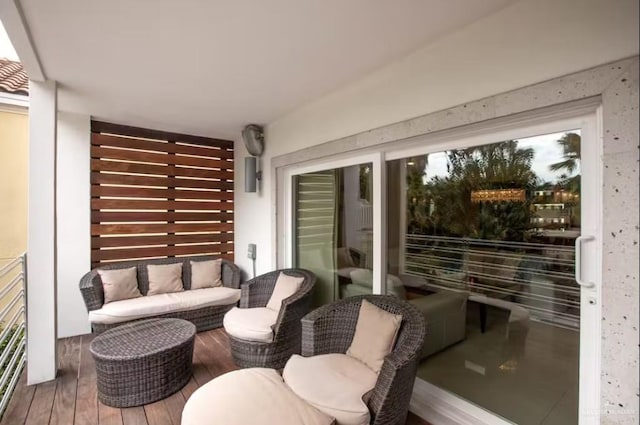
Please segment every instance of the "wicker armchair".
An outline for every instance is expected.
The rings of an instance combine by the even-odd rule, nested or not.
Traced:
[[[240,308],[253,308],[266,306],[273,292],[277,279],[281,272],[291,276],[305,277],[298,291],[293,295],[283,300],[276,322],[273,328],[273,342],[264,342],[248,341],[229,335],[231,353],[236,364],[241,367],[262,367],[278,369],[282,369],[291,355],[300,353],[301,335],[301,318],[310,311],[312,290],[316,281],[316,277],[312,272],[302,269],[286,269],[270,272],[252,279],[241,285],[241,291]]]
[[[372,394],[368,402],[372,424],[379,425],[405,424],[415,379],[419,355],[425,338],[426,328],[423,314],[411,304],[392,296],[372,295],[350,297],[321,307],[302,318],[302,355],[306,357],[332,353],[346,353],[353,339],[362,298],[387,311],[402,315],[403,319],[394,349],[385,359]]]

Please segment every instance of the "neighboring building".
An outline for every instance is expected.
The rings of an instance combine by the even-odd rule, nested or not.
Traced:
[[[0,266],[26,251],[27,245],[27,211],[28,175],[28,77],[20,63],[0,58],[0,237]]]

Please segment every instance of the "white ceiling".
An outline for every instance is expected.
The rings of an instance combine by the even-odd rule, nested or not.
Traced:
[[[56,1],[22,0],[21,5],[46,77],[60,83],[59,106],[61,110],[84,113],[107,121],[193,134],[235,138],[242,126],[248,123],[268,123],[297,107],[350,82],[432,41],[503,7],[513,0],[226,0],[134,0],[62,0]]]

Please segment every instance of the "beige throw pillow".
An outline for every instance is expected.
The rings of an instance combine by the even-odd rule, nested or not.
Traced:
[[[268,308],[276,311],[280,310],[283,300],[289,297],[298,291],[305,277],[298,277],[286,275],[287,274],[281,272],[277,278],[273,293],[266,306]]]
[[[142,296],[138,288],[137,275],[137,270],[135,266],[124,269],[112,269],[114,270],[98,269],[97,271],[100,276],[102,282],[104,294],[104,303],[106,304],[115,301],[136,298]]]
[[[191,289],[198,289],[222,286],[221,270],[222,264],[222,259],[215,259],[217,260],[199,261],[190,261],[191,271]]]
[[[352,356],[371,368],[374,372],[379,373],[385,358],[393,349],[402,320],[402,316],[390,313],[363,299],[359,313],[353,340],[346,354]]]
[[[157,265],[147,265],[148,276],[149,280],[149,288],[147,296],[166,293],[180,292],[184,291],[182,279],[182,263],[173,263],[175,264]]]

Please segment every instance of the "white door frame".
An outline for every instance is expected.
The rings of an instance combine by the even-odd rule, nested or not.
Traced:
[[[438,134],[417,137],[380,146],[373,150],[331,156],[322,159],[284,167],[284,205],[280,205],[284,214],[285,244],[284,264],[291,267],[293,243],[292,232],[293,226],[292,184],[293,176],[310,172],[337,168],[371,162],[374,170],[374,247],[373,294],[385,293],[386,275],[386,161],[394,160],[448,150],[565,131],[581,128],[582,143],[581,148],[581,234],[592,237],[583,243],[582,279],[595,283],[592,288],[582,288],[581,295],[579,425],[594,425],[600,422],[601,321],[602,247],[602,178],[602,109],[599,101],[578,105],[563,110],[535,111],[467,128],[460,128]],[[450,417],[464,423],[463,418],[470,418],[468,424],[499,424],[508,422],[457,396],[417,378],[411,409],[426,419],[441,420],[446,406],[450,409]],[[419,403],[424,397],[429,398],[430,403]],[[437,411],[426,405],[440,406]]]
[[[384,229],[386,225],[386,167],[383,154],[379,152],[364,154],[360,152],[350,155],[341,155],[327,159],[289,166],[284,169],[284,203],[283,207],[284,215],[284,230],[289,232],[284,239],[284,247],[285,253],[284,257],[285,267],[293,267],[294,220],[294,206],[292,202],[294,198],[293,177],[298,175],[368,163],[372,163],[373,179],[373,199],[372,203],[373,221],[373,280],[372,293],[379,294],[386,292],[386,280],[381,277],[386,275],[386,233]]]

